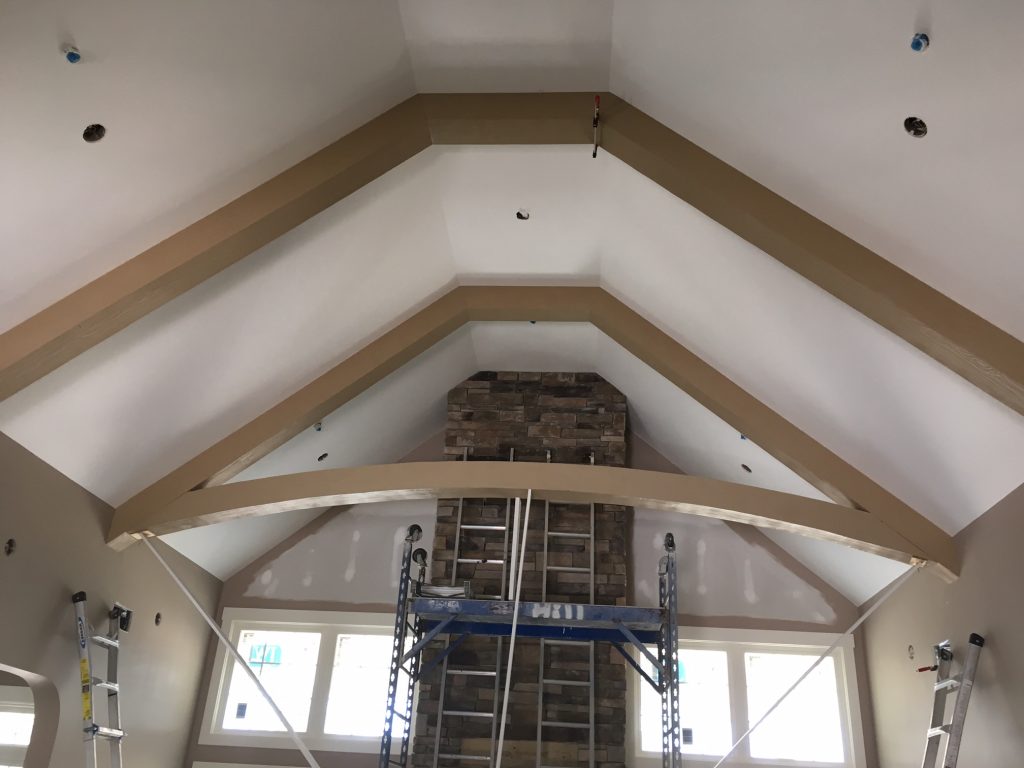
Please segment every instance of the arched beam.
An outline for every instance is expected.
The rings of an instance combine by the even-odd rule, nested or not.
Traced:
[[[128,500],[116,512],[112,528],[123,531],[149,528],[147,522],[176,499],[192,490],[223,483],[291,438],[323,418],[467,322],[522,320],[589,322],[839,504],[868,512],[923,552],[932,554],[925,559],[948,562],[944,554],[951,546],[951,538],[938,527],[735,384],[652,323],[602,289],[590,287],[464,286],[455,288],[274,407]]]
[[[402,463],[327,470],[258,479],[191,491],[147,519],[144,527],[114,528],[110,539],[147,532],[158,535],[221,521],[280,512],[343,505],[419,499],[463,497],[484,498],[523,496],[531,488],[535,498],[566,502],[594,502],[661,509],[772,528],[834,542],[904,562],[934,558],[936,554],[923,551],[869,513],[805,497],[694,476],[617,467],[521,462],[449,462]],[[955,571],[952,548],[940,554],[939,564]]]

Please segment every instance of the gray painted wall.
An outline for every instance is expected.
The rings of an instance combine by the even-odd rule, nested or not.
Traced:
[[[916,768],[920,765],[932,698],[931,689],[935,673],[916,673],[915,668],[930,664],[932,645],[947,638],[953,641],[955,651],[962,651],[971,632],[982,634],[986,639],[966,724],[959,765],[992,768],[1008,768],[1021,765],[1024,752],[1024,655],[1020,654],[1024,636],[1024,558],[1020,555],[1024,538],[1024,486],[1020,487],[955,537],[964,559],[960,580],[949,586],[927,572],[914,575],[866,624],[866,651],[875,717],[880,764],[886,768]],[[915,659],[907,658],[910,645],[915,648]]]
[[[105,610],[116,599],[136,611],[134,626],[123,643],[121,678],[124,693],[125,763],[133,768],[178,768],[182,767],[209,632],[149,552],[137,544],[118,554],[103,543],[113,509],[0,433],[0,542],[14,537],[18,547],[11,557],[0,556],[0,610],[5,619],[0,625],[0,663],[43,676],[53,683],[53,708],[36,706],[39,725],[60,711],[52,760],[37,762],[38,766],[75,766],[83,764],[78,664],[71,594],[81,589],[88,592],[90,620],[106,628]],[[157,546],[205,606],[215,609],[221,582],[165,546]],[[160,628],[153,623],[157,611],[163,615]]]

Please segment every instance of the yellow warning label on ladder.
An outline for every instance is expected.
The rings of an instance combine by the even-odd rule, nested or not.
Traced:
[[[82,690],[82,700],[83,720],[92,720],[91,693],[91,680],[88,660],[84,658],[80,660],[80,675]]]

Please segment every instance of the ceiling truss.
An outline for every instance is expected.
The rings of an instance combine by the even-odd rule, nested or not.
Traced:
[[[167,507],[189,493],[223,483],[341,406],[466,323],[488,321],[589,322],[846,509],[866,513],[909,543],[914,556],[941,564],[951,575],[957,571],[957,559],[951,538],[931,522],[780,416],[626,305],[600,288],[575,286],[457,286],[257,418],[128,500],[116,511],[108,540],[117,547],[129,544],[133,533],[151,529]],[[822,530],[828,531],[828,520],[821,518]]]
[[[0,335],[0,399],[8,397],[133,322],[293,228],[433,144],[590,144],[593,93],[555,93],[551,94],[423,94],[412,97],[338,141]],[[602,93],[601,147],[774,258],[918,348],[1020,414],[1024,414],[1024,343],[1008,334],[693,144],[616,96]]]

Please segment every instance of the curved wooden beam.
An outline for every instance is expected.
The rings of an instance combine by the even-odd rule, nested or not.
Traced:
[[[617,467],[519,462],[458,462],[450,461],[389,464],[327,470],[258,479],[191,491],[148,519],[145,528],[113,528],[110,539],[148,532],[156,535],[237,518],[304,509],[390,501],[453,497],[496,498],[525,495],[528,487],[538,499],[567,502],[594,502],[668,510],[777,529],[835,542],[904,562],[930,557],[869,513],[809,498],[748,486],[693,476]],[[943,553],[942,565],[955,570],[952,550]]]
[[[938,527],[711,367],[666,333],[602,289],[590,287],[464,286],[454,289],[268,411],[128,500],[116,511],[113,527],[118,530],[147,529],[149,520],[184,493],[226,481],[309,426],[317,422],[466,322],[522,320],[591,322],[611,338],[839,504],[868,512],[908,541],[929,560],[949,561],[950,537]]]

